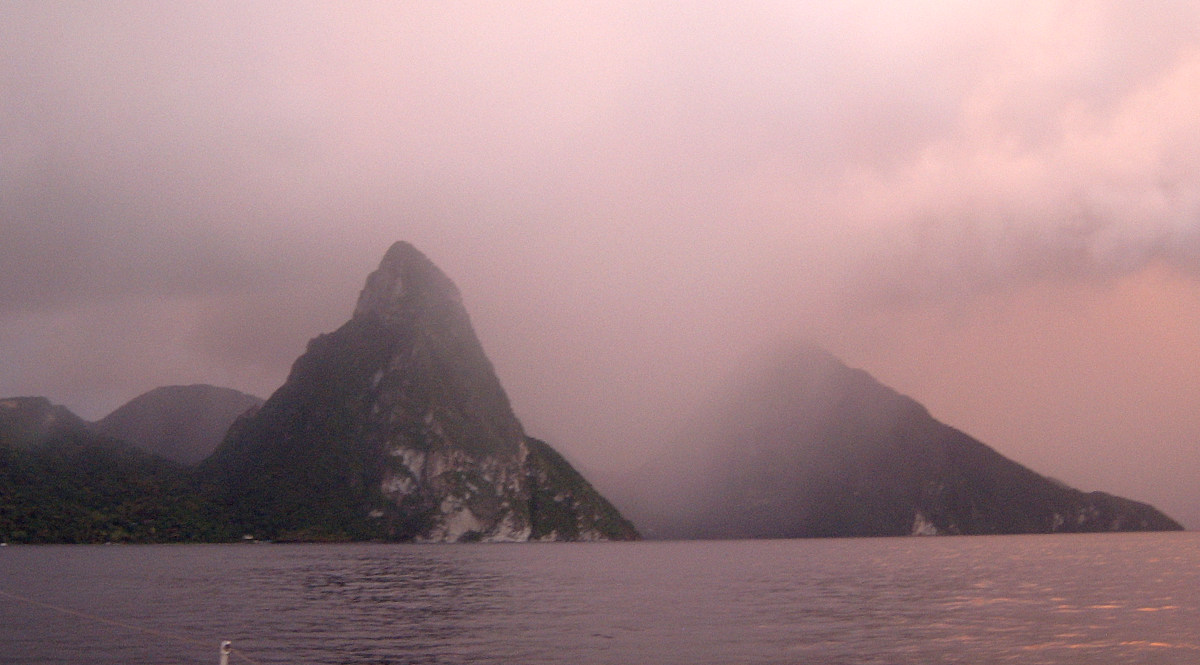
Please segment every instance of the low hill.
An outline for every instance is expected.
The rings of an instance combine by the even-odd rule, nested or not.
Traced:
[[[200,384],[196,385],[159,387],[142,394],[117,409],[96,423],[97,430],[113,438],[124,440],[152,453],[186,465],[194,465],[212,453],[223,439],[231,424],[242,414],[261,405],[262,399],[231,389]]]
[[[0,399],[0,542],[37,543],[170,542],[215,540],[231,536],[221,532],[219,522],[190,484],[188,473],[182,466],[95,431],[68,410],[41,397]]]

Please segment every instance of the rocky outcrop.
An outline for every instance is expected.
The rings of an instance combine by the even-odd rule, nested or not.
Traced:
[[[194,465],[211,454],[221,442],[233,422],[242,414],[261,405],[264,400],[232,389],[200,384],[196,385],[159,387],[140,395],[97,422],[96,427],[101,433],[129,442],[149,452],[186,465]]]
[[[545,442],[529,437],[526,441],[529,452],[526,462],[530,492],[531,539],[549,541],[634,540],[639,537],[634,525],[626,519],[577,471],[556,451]]]
[[[457,288],[434,264],[408,243],[397,243],[389,249],[377,270],[369,276],[350,320],[336,331],[315,338],[294,365],[288,380],[257,412],[239,420],[213,456],[199,467],[214,495],[249,534],[274,539],[346,538],[403,541],[524,541],[536,536],[560,539],[616,539],[636,536],[627,524],[603,518],[612,508],[558,457],[539,444],[530,445],[475,334]],[[559,519],[561,502],[545,503],[546,490],[571,502],[572,528]],[[543,510],[551,510],[554,528],[542,531]]]
[[[849,368],[827,353],[809,347],[779,359],[700,420],[688,449],[704,452],[695,458],[666,460],[645,468],[638,479],[639,488],[622,504],[647,532],[658,537],[731,538],[1043,533],[1181,529],[1180,525],[1148,505],[1098,492],[1084,493],[1035,473],[960,431],[934,420],[922,405],[887,388],[862,371]],[[671,496],[653,495],[653,487],[672,486]]]

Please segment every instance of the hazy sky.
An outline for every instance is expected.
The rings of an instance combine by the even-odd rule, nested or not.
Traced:
[[[1200,524],[1200,2],[1016,1],[707,3],[580,2],[100,2],[0,1],[0,396],[42,394],[92,419],[157,385],[206,382],[269,396],[309,339],[346,321],[365,278],[395,239],[412,241],[454,279],[525,428],[589,467],[624,467],[668,445],[682,420],[746,359],[809,337],[1012,458],[1074,485],[1148,500],[1195,529]]]

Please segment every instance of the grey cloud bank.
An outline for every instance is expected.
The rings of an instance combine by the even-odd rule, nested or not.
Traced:
[[[414,242],[457,282],[482,340],[526,427],[586,465],[625,468],[674,444],[692,410],[763,350],[810,337],[928,406],[935,415],[1049,476],[1153,502],[1191,527],[1200,526],[1200,415],[1200,285],[1200,135],[1200,4],[1170,1],[1139,8],[1113,2],[919,3],[884,9],[877,3],[769,3],[734,12],[724,4],[542,3],[496,8],[468,3],[206,3],[198,5],[7,2],[0,9],[0,265],[0,395],[43,394],[93,418],[157,384],[211,382],[266,396],[279,384],[308,339],[345,321],[365,277],[394,239]]]

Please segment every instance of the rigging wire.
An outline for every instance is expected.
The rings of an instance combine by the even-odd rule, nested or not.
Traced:
[[[166,639],[174,640],[187,643],[196,646],[211,647],[211,643],[184,636],[133,624],[29,598],[20,595],[0,588],[0,596],[53,611],[103,624],[143,633]],[[232,647],[231,655],[236,657],[251,665],[262,665],[259,662],[237,649]]]

